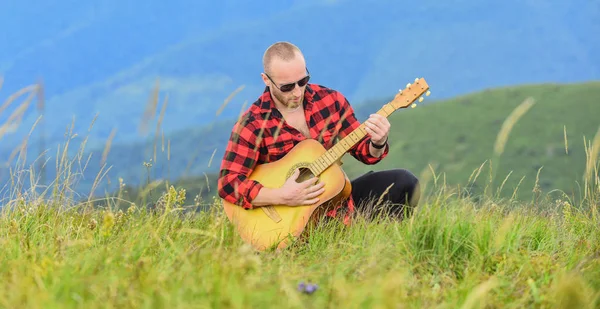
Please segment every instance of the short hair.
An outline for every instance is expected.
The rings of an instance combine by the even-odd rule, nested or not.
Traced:
[[[303,55],[299,48],[295,45],[288,42],[281,41],[273,44],[267,48],[263,56],[263,68],[265,73],[269,74],[271,67],[271,62],[275,57],[285,61],[293,60],[296,56],[296,53]]]

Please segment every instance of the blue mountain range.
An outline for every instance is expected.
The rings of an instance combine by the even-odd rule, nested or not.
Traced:
[[[87,149],[101,149],[110,137],[113,145],[152,139],[161,109],[165,107],[160,129],[163,134],[209,125],[215,121],[234,118],[263,92],[261,57],[270,44],[282,40],[293,42],[303,50],[314,82],[340,90],[354,103],[389,97],[417,77],[425,77],[433,90],[429,102],[488,88],[528,83],[553,82],[574,82],[600,79],[600,2],[584,0],[566,1],[476,1],[472,0],[413,2],[385,0],[274,1],[260,2],[224,0],[220,1],[115,1],[49,1],[35,0],[24,2],[11,0],[0,3],[0,47],[1,102],[20,89],[38,83],[43,84],[43,97],[34,97],[19,122],[19,106],[27,99],[25,94],[0,110],[0,152],[2,161],[30,134],[30,159],[37,155],[35,141],[43,136],[49,155],[56,153],[57,143],[65,142],[65,133],[73,123],[74,144],[88,136]],[[43,121],[30,133],[40,114]],[[232,98],[217,116],[217,113],[232,94]],[[153,106],[152,99],[156,89],[157,98]],[[149,112],[151,119],[144,122]]]

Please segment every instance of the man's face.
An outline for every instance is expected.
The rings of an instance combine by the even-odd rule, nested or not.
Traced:
[[[306,65],[303,56],[297,54],[293,60],[289,61],[284,61],[276,58],[271,61],[271,71],[269,76],[263,75],[263,79],[266,85],[269,86],[274,100],[282,106],[292,109],[297,107],[302,104],[303,101],[306,84],[301,87],[297,84],[295,84],[293,90],[286,92],[279,90],[286,84],[296,83],[301,80],[307,77]]]

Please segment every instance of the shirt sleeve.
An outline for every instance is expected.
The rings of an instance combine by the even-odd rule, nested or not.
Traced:
[[[238,121],[234,126],[222,160],[218,182],[218,192],[220,197],[229,202],[243,207],[245,209],[252,209],[252,200],[256,197],[263,186],[258,182],[254,180],[248,179],[248,177],[256,165],[259,155],[259,150],[256,144],[257,139],[255,127],[251,122],[243,121]]]
[[[337,99],[340,105],[339,113],[342,118],[341,121],[341,125],[338,137],[343,138],[359,127],[361,123],[356,118],[354,110],[345,97],[341,93],[337,92]],[[369,149],[371,140],[368,134],[352,147],[348,152],[352,156],[359,161],[365,164],[370,165],[376,164],[388,155],[389,149],[389,145],[386,143],[383,153],[378,157],[372,156]]]

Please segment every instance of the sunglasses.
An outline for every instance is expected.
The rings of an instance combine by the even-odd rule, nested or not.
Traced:
[[[271,81],[275,86],[277,88],[282,92],[289,92],[293,90],[295,87],[297,83],[299,87],[303,87],[304,86],[309,82],[310,78],[310,74],[307,68],[307,76],[301,79],[296,82],[282,85],[281,87],[277,86],[277,83],[274,82],[269,75],[265,73],[265,74]]]

